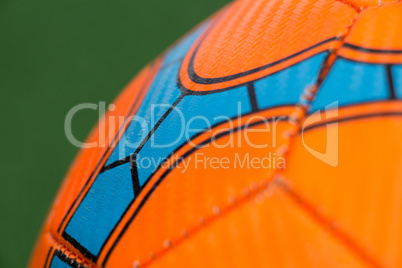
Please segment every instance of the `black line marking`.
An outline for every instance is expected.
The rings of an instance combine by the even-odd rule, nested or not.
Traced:
[[[250,82],[251,83],[247,83],[247,89],[250,102],[252,112],[254,112],[259,111],[258,104],[255,91],[254,83]]]
[[[336,119],[328,121],[314,125],[306,127],[306,128],[300,130],[299,133],[300,133],[308,131],[325,126],[329,124],[335,123],[339,123],[356,120],[377,117],[397,116],[402,116],[402,112],[386,112],[382,113],[375,113],[359,115],[355,116]]]
[[[97,256],[96,256],[89,251],[77,241],[74,238],[64,231],[62,234],[63,238],[71,244],[88,259],[95,263],[97,262]]]
[[[83,264],[78,263],[76,260],[69,258],[59,250],[55,250],[52,260],[55,256],[59,258],[61,261],[65,263],[69,266],[75,268],[82,268],[87,266],[83,266]]]
[[[247,75],[254,73],[273,66],[295,57],[315,48],[328,42],[335,41],[340,41],[343,39],[340,37],[333,37],[320,42],[296,53],[275,62],[270,63],[266,65],[249,70],[245,72],[223,77],[217,78],[204,78],[200,77],[195,73],[194,66],[194,62],[195,56],[204,39],[208,36],[209,32],[213,29],[214,25],[217,25],[226,12],[225,12],[213,21],[208,26],[196,41],[194,41],[193,45],[198,43],[190,59],[189,65],[187,70],[189,78],[194,82],[198,84],[210,84],[228,81]],[[193,91],[184,87],[181,81],[180,76],[180,70],[182,70],[183,61],[182,61],[177,77],[177,85],[180,90],[187,95],[205,95],[222,92],[228,90],[236,88],[245,85],[249,82],[254,82],[284,70],[293,66],[301,62],[301,61],[292,64],[282,69],[260,78],[245,82],[246,83],[240,83],[233,86],[218,89],[210,91]],[[322,51],[317,53],[308,57],[308,59],[322,52]]]
[[[126,230],[127,230],[131,223],[138,214],[149,198],[159,185],[174,168],[190,155],[199,149],[204,145],[210,143],[214,139],[222,137],[232,133],[240,131],[248,127],[251,127],[270,122],[274,121],[278,119],[289,120],[288,116],[281,116],[277,117],[267,118],[264,120],[259,121],[246,125],[245,125],[223,132],[218,135],[209,138],[200,143],[198,146],[194,147],[187,152],[180,158],[175,161],[161,176],[154,184],[149,191],[141,201],[141,202],[123,228],[106,255],[102,265],[105,266],[107,261],[111,254],[113,250],[124,234]]]
[[[386,64],[388,65],[385,65],[386,74],[388,85],[390,97],[391,100],[395,100],[396,98],[394,82],[393,78],[392,69],[392,65],[390,64]]]
[[[244,72],[226,76],[222,77],[212,78],[204,78],[197,75],[194,68],[194,63],[196,54],[199,48],[202,43],[203,39],[201,39],[195,50],[191,57],[188,68],[188,75],[191,80],[195,83],[200,84],[213,84],[230,81],[241,77],[255,73],[274,66],[281,63],[298,56],[310,50],[329,42],[333,41],[337,41],[342,40],[338,37],[334,37],[327,39],[291,55],[271,63],[249,70]]]
[[[141,192],[141,188],[139,180],[137,166],[136,157],[133,156],[130,160],[130,166],[132,181],[133,186],[134,196],[139,196],[137,195]]]
[[[136,157],[141,149],[157,129],[164,120],[170,113],[179,103],[186,95],[182,94],[178,97],[178,98],[169,108],[162,116],[157,122],[141,143],[137,148],[134,153],[126,157],[119,160],[108,165],[103,167],[100,172],[101,173],[102,173],[113,168],[129,162],[132,157]]]
[[[49,260],[50,254],[53,248],[52,246],[51,246],[47,254],[44,265],[44,268],[45,268],[49,267],[47,265]]]
[[[371,53],[389,54],[402,54],[402,50],[388,50],[374,49],[358,46],[352,44],[346,43],[344,43],[343,46],[349,48],[359,51],[361,51]]]
[[[207,95],[214,94],[238,88],[243,86],[247,86],[248,83],[253,83],[255,82],[266,78],[288,69],[302,62],[318,55],[321,53],[330,53],[327,49],[326,51],[322,51],[318,53],[314,54],[307,58],[302,60],[303,61],[296,62],[284,68],[277,71],[271,73],[265,76],[262,76],[253,80],[248,81],[243,83],[236,84],[236,85],[224,88],[214,90],[202,91],[194,91],[186,88],[182,83],[180,79],[180,72],[178,72],[177,83],[178,88],[180,89],[183,94],[190,95]],[[182,68],[181,66],[180,69]]]
[[[100,174],[114,168],[124,164],[130,162],[130,159],[131,155],[130,155],[126,157],[118,160],[108,165],[103,167],[100,171],[99,174]]]
[[[112,141],[98,162],[95,168],[87,180],[72,204],[65,215],[64,216],[58,228],[57,232],[60,233],[62,227],[65,221],[73,208],[82,194],[94,175],[96,170],[97,170],[107,154],[111,149],[111,145],[115,143],[119,135],[122,130],[126,125],[127,124],[122,124]],[[131,114],[139,99],[140,98],[135,98],[135,99],[126,115],[126,118],[128,118],[130,114]],[[145,80],[142,86],[141,84],[141,88],[139,91],[139,95],[141,95],[143,91],[144,89],[145,91],[145,85],[147,85],[146,81]],[[152,64],[149,68],[153,69],[153,63],[150,64]],[[152,72],[152,77],[154,73],[155,72]]]

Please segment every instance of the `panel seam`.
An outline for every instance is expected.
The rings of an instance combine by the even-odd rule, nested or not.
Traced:
[[[55,256],[54,252],[56,251],[60,251],[62,255],[66,257],[66,259],[71,260],[71,262],[77,262],[82,267],[95,268],[99,267],[98,265],[94,263],[89,259],[84,256],[80,256],[81,252],[73,247],[64,242],[50,231],[47,232],[48,237],[51,241],[52,245],[53,243],[54,250],[52,255]]]
[[[228,205],[224,206],[213,206],[210,214],[199,218],[198,222],[195,226],[188,228],[182,229],[181,236],[174,241],[166,239],[168,240],[163,241],[163,248],[156,250],[150,252],[150,258],[146,259],[141,263],[138,259],[134,263],[134,267],[145,267],[149,265],[155,261],[160,257],[170,252],[178,245],[184,242],[189,239],[205,227],[212,224],[223,217],[239,207],[249,202],[251,198],[258,198],[259,195],[266,190],[268,190],[273,184],[273,178],[276,172],[275,170],[270,178],[262,181],[258,183],[254,182],[250,184],[246,187],[241,190],[241,195],[235,196],[233,195],[228,197]]]
[[[335,2],[339,2],[348,6],[352,8],[359,13],[360,12],[364,10],[366,8],[362,6],[357,6],[353,4],[353,3],[348,0],[335,0]]]
[[[329,235],[338,240],[340,244],[344,245],[346,249],[349,249],[351,253],[358,257],[366,263],[373,267],[380,267],[378,261],[364,250],[360,245],[341,230],[334,225],[334,221],[327,218],[316,210],[314,205],[310,204],[305,198],[294,189],[292,188],[283,175],[281,175],[276,177],[274,181],[276,185],[280,187],[299,207],[303,211],[311,218],[320,226],[329,233]]]
[[[304,200],[295,190],[290,188],[282,176],[277,174],[277,169],[268,180],[264,180],[259,183],[254,182],[243,189],[240,196],[233,196],[229,197],[229,205],[223,207],[215,206],[212,209],[212,213],[208,216],[200,217],[198,224],[190,228],[183,229],[180,237],[174,240],[168,240],[163,241],[163,248],[151,251],[149,257],[143,261],[135,260],[133,266],[134,268],[145,267],[149,266],[163,256],[173,251],[179,245],[188,240],[204,228],[211,225],[238,208],[250,202],[254,198],[256,202],[262,202],[261,200],[271,195],[270,191],[272,186],[277,186],[296,204],[298,208],[316,223],[318,227],[322,229],[342,245],[350,253],[358,258],[366,264],[372,267],[380,267],[377,262],[356,243],[340,230],[328,219],[316,211],[313,206]]]

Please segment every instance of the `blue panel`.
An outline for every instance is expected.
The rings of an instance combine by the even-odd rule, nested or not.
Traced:
[[[298,103],[300,97],[303,93],[304,89],[309,86],[315,84],[320,67],[327,53],[323,52],[277,73],[255,82],[254,84],[256,93],[257,101],[260,109],[281,105]]]
[[[61,260],[56,256],[53,256],[51,263],[49,267],[52,268],[71,268],[71,266],[70,266]]]
[[[194,95],[185,96],[176,107],[163,122],[151,138],[144,146],[137,157],[137,163],[140,185],[142,185],[161,162],[166,157],[171,153],[179,146],[185,142],[186,138],[191,137],[208,127],[208,123],[199,117],[194,119],[194,116],[201,116],[207,120],[212,125],[225,120],[225,118],[215,118],[221,116],[233,117],[239,114],[248,113],[251,109],[246,87],[239,88],[213,94],[200,96]],[[187,124],[192,130],[187,136],[184,131]],[[162,148],[157,148],[162,145],[169,145]]]
[[[180,40],[178,44],[173,47],[169,49],[165,57],[164,62],[162,67],[171,64],[171,63],[181,59],[185,56],[187,52],[196,39],[197,39],[207,26],[209,24],[209,20],[200,26],[196,28],[193,32],[191,32],[187,35],[181,40]]]
[[[177,75],[180,63],[177,63],[160,71],[155,78],[136,114],[136,117],[132,121],[107,161],[106,164],[107,165],[132,154],[137,148],[156,123],[169,108],[177,99],[181,93],[176,84]],[[159,106],[152,106],[157,104]]]
[[[89,191],[84,198],[66,227],[65,232],[72,237],[94,255],[97,256],[101,247],[109,234],[131,201],[134,197],[133,187],[129,162],[100,174],[96,179]]]
[[[342,59],[337,59],[328,76],[319,90],[316,98],[312,105],[312,111],[322,109],[326,106],[337,101],[339,106],[354,104],[371,101],[382,100],[389,98],[389,91],[386,76],[385,68],[383,65],[362,63],[347,60],[340,58]]]
[[[394,81],[395,91],[396,96],[398,99],[402,99],[402,65],[395,65],[393,66],[392,67],[392,72]]]

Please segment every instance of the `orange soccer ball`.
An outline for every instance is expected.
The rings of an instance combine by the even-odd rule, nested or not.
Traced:
[[[140,72],[120,95],[92,133],[71,167],[55,200],[36,245],[30,263],[31,267],[295,267],[402,267],[402,3],[397,1],[351,0],[236,0],[200,25]]]

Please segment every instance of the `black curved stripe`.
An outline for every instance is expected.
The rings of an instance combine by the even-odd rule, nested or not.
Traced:
[[[370,53],[387,54],[402,54],[402,50],[389,50],[375,49],[364,47],[359,46],[348,43],[346,43],[342,46],[349,48],[359,51]]]
[[[254,84],[255,83],[251,82],[247,84],[247,87],[248,95],[250,103],[251,111],[253,112],[257,112],[259,110],[258,103],[255,90]]]
[[[392,70],[392,65],[390,64],[386,64],[388,65],[385,65],[386,76],[389,90],[390,99],[394,100],[397,99],[395,91],[395,85]]]
[[[134,160],[142,148],[149,139],[162,123],[164,120],[186,95],[185,94],[181,94],[178,98],[161,117],[147,135],[141,142],[141,143],[135,151],[134,153],[121,159],[114,162],[108,165],[103,167],[99,173],[102,173],[106,171],[114,168],[121,165],[125,164],[132,161],[133,158]]]
[[[45,268],[49,267],[47,265],[49,261],[50,254],[53,248],[52,246],[51,246],[46,256],[45,263],[44,264],[44,268]]]
[[[199,76],[195,71],[194,66],[194,62],[196,54],[203,40],[200,41],[190,59],[188,70],[188,75],[190,79],[194,82],[198,84],[213,84],[230,81],[241,77],[256,73],[284,62],[298,56],[324,44],[333,41],[337,41],[341,39],[338,37],[333,37],[328,39],[327,39],[300,51],[293,54],[289,56],[268,64],[243,72],[231,75],[221,77],[213,78],[204,78]]]
[[[62,237],[72,245],[88,259],[95,263],[97,262],[98,257],[93,254],[89,251],[77,241],[72,237],[65,231],[63,231],[62,236]]]

